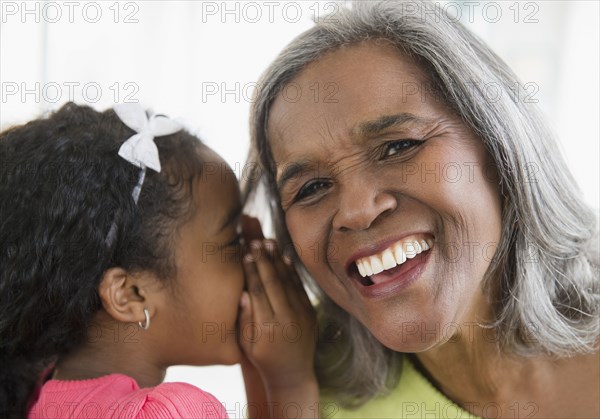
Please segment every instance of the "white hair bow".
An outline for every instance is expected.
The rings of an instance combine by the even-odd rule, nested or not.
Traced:
[[[153,138],[161,136],[172,134],[182,129],[181,124],[164,116],[152,115],[149,119],[142,105],[135,103],[116,104],[113,109],[123,123],[136,132],[133,136],[126,140],[119,150],[119,155],[126,160],[135,165],[143,169],[147,167],[159,172],[161,171],[161,166],[157,147]]]
[[[153,138],[161,136],[172,134],[182,129],[182,125],[164,116],[152,115],[149,119],[142,105],[135,103],[116,104],[113,109],[124,124],[136,132],[136,133],[124,142],[121,147],[118,154],[127,161],[141,168],[137,183],[133,190],[132,195],[133,200],[137,204],[145,178],[147,167],[160,173],[161,167],[158,150]],[[105,238],[105,242],[108,247],[112,247],[115,241],[117,233],[116,214],[112,224]]]

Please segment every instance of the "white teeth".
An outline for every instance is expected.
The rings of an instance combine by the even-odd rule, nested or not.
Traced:
[[[366,275],[366,273],[364,269],[363,263],[359,261],[356,262],[359,273],[362,277],[365,277]]]
[[[393,254],[391,250],[390,249],[386,249],[383,253],[382,255],[383,267],[385,270],[390,269],[396,266],[397,264]]]
[[[410,259],[414,258],[419,252],[420,254],[420,249],[418,253],[415,244],[417,242],[407,242],[405,248],[405,253],[407,258]]]
[[[383,265],[381,261],[376,255],[370,257],[371,266],[373,273],[373,274],[377,274],[383,271],[384,270]]]
[[[406,256],[402,249],[402,245],[398,244],[394,246],[395,252],[395,256],[396,262],[397,264],[401,264],[405,262],[406,260]]]
[[[371,268],[370,261],[367,259],[365,259],[362,261],[364,270],[366,275],[364,276],[369,276],[373,275],[373,271]]]
[[[378,254],[365,257],[355,261],[359,274],[363,277],[370,276],[395,267],[404,263],[407,259],[411,259],[422,252],[429,250],[433,244],[432,238],[421,239],[417,239],[413,237],[407,240],[405,239],[394,244]]]

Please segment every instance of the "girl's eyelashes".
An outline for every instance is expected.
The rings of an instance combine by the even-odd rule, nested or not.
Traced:
[[[236,233],[235,237],[230,242],[226,244],[226,247],[230,247],[239,246],[241,243],[242,245],[242,236],[240,233]]]
[[[241,234],[236,232],[234,238],[220,248],[221,254],[221,259],[223,262],[230,263],[239,264],[241,252],[243,247],[243,238]]]
[[[390,141],[384,144],[382,153],[381,158],[384,159],[388,157],[400,154],[416,146],[422,145],[424,141],[412,139],[407,139],[405,140],[400,140]]]

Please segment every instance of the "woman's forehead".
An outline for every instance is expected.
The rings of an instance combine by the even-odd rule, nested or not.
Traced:
[[[403,103],[409,103],[411,98],[425,92],[425,88],[431,89],[431,84],[425,72],[416,64],[390,45],[378,45],[370,43],[365,43],[334,51],[311,63],[283,87],[271,106],[268,123],[277,122],[291,112],[310,110],[317,114],[323,111],[333,112],[366,99],[394,97],[401,95]]]
[[[398,50],[388,45],[378,45],[365,43],[333,52],[311,64],[292,80],[271,106],[267,128],[270,144],[276,157],[308,148],[310,143],[315,146],[324,145],[332,140],[338,145],[342,145],[344,139],[361,139],[378,131],[378,127],[384,126],[411,129],[418,125],[429,125],[446,113],[446,106],[436,106],[435,92],[421,68],[401,55]],[[290,95],[293,90],[296,96]]]

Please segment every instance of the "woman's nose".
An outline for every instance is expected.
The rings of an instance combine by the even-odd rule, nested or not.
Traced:
[[[364,230],[369,228],[386,214],[391,212],[397,208],[397,199],[392,193],[377,188],[372,184],[370,185],[361,180],[345,187],[340,191],[339,206],[333,220],[333,228],[338,231]]]

